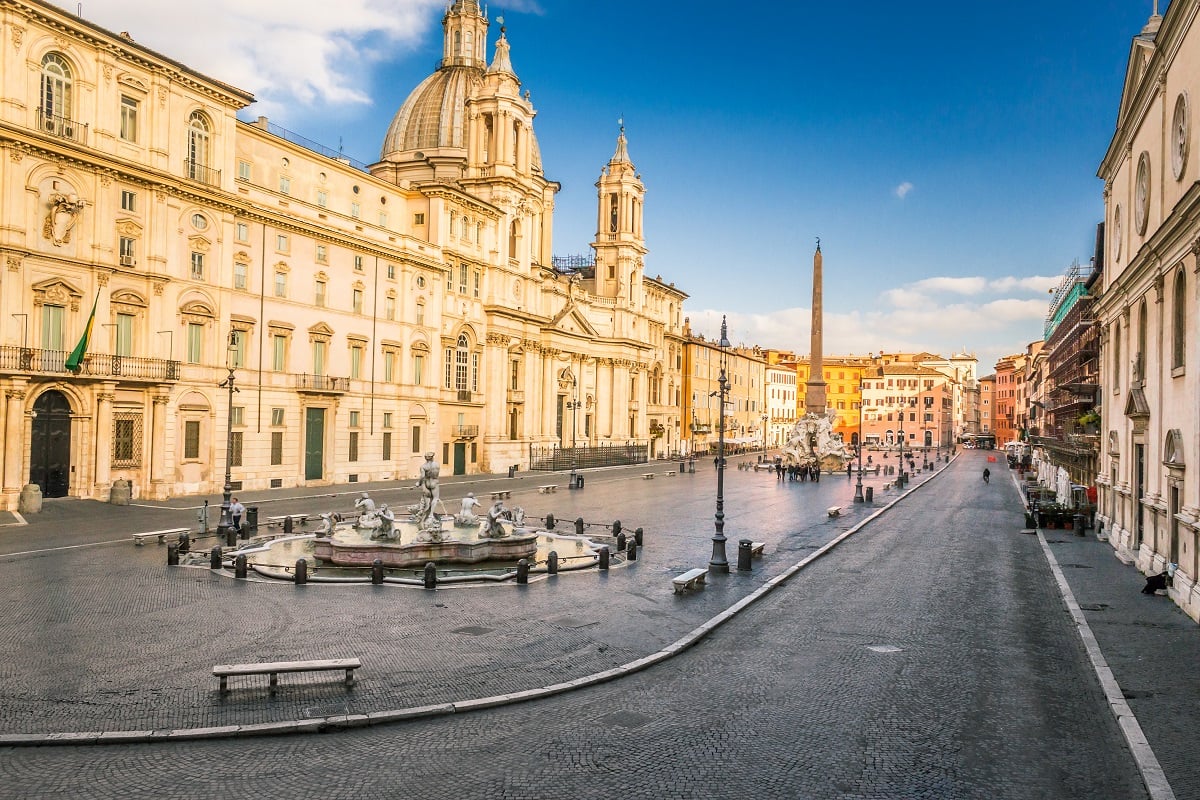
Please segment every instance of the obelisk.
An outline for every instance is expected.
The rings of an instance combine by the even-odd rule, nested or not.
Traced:
[[[805,412],[809,415],[825,416],[826,412],[826,383],[823,376],[823,340],[822,329],[823,321],[822,298],[822,255],[818,237],[813,266],[812,311],[810,349],[810,374],[806,386]]]

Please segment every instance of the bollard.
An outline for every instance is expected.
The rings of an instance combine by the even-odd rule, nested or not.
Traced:
[[[585,523],[582,517],[578,517],[575,521],[575,532],[577,536],[584,536],[584,531]]]
[[[307,563],[305,559],[302,558],[297,560],[295,567],[295,571],[294,580],[296,585],[303,585],[307,583]]]
[[[866,502],[873,502],[873,487],[868,486],[864,488],[865,494],[865,498]]]
[[[176,566],[179,564],[178,547],[176,543],[169,543],[167,547],[167,566]]]
[[[626,548],[626,536],[623,532],[616,535],[616,549],[619,551],[624,551]]]
[[[738,571],[749,571],[753,568],[751,564],[752,558],[752,553],[751,551],[752,541],[748,539],[740,539],[739,542],[737,568]]]
[[[547,558],[547,574],[552,575],[556,575],[558,572],[558,555],[556,551],[550,551]]]
[[[606,546],[599,549],[599,569],[606,572],[609,568],[610,555],[608,547]]]
[[[231,548],[236,547],[237,541],[237,531],[233,528],[227,528],[225,534],[225,545]]]
[[[622,527],[620,520],[615,520],[612,524],[612,535],[615,537],[621,533]]]
[[[637,560],[637,545],[636,541],[631,540],[628,545],[627,556],[628,560],[633,561]]]
[[[429,589],[435,589],[437,582],[436,566],[434,562],[428,562],[424,569],[424,588]]]
[[[528,559],[519,559],[517,566],[516,582],[519,584],[528,584],[529,563]]]
[[[383,583],[383,564],[381,559],[375,558],[372,564],[372,584],[379,585]]]
[[[283,530],[282,528],[284,534],[292,534],[294,527],[293,519],[289,516],[284,518],[283,525]]]
[[[577,482],[576,489],[584,489],[584,476],[580,474],[577,478]]]
[[[635,529],[634,538],[637,543],[639,547],[644,546],[643,535],[643,528],[639,527]]]
[[[554,515],[552,513],[548,513],[545,517],[545,525],[547,530],[553,530],[555,526],[556,522]]]
[[[213,546],[210,552],[210,569],[220,569],[222,565],[222,551],[220,546]]]
[[[179,534],[178,539],[177,549],[180,554],[185,554],[190,552],[190,537],[186,532]]]
[[[239,554],[235,559],[235,577],[239,579],[245,579],[247,576],[247,560],[245,554]]]

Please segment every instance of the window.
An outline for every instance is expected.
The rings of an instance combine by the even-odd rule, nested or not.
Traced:
[[[233,330],[230,334],[230,340],[228,350],[228,356],[229,366],[237,368],[244,367],[246,362],[246,355],[247,331],[243,330]]]
[[[272,431],[271,436],[270,465],[281,465],[283,462],[283,437],[284,435],[282,431]]]
[[[251,178],[251,163],[244,161],[238,161],[238,177],[240,180],[249,181]]]
[[[327,342],[318,340],[312,343],[313,371],[313,375],[325,375],[327,349],[328,345]]]
[[[388,264],[386,270],[386,275],[388,279],[395,280],[395,265]]]
[[[285,409],[281,407],[275,407],[271,409],[271,426],[283,426],[285,418]]]
[[[355,345],[350,348],[350,377],[353,379],[360,379],[361,377],[363,354],[364,351],[362,345]],[[351,412],[352,415],[357,412]]]
[[[1176,276],[1173,303],[1173,347],[1172,370],[1183,370],[1185,365],[1186,345],[1187,303],[1185,274],[1181,268]]]
[[[287,298],[287,274],[282,271],[276,271],[274,277],[274,293],[276,297],[283,298]]]
[[[290,177],[286,176],[280,176],[279,185],[279,191],[283,194],[290,194]]]
[[[204,327],[201,323],[189,323],[187,327],[187,336],[186,359],[187,363],[192,364],[201,364]]]
[[[481,274],[480,270],[474,270],[473,275],[473,295],[476,299],[480,297],[481,281]]]
[[[382,417],[382,427],[389,430],[392,426],[392,422],[393,416],[392,412],[383,412]]]
[[[138,430],[141,416],[134,414],[114,413],[113,428],[112,457],[112,465],[121,468],[138,467],[140,463],[137,452],[136,442],[140,438]]]
[[[510,389],[515,391],[520,389],[520,385],[519,376],[520,362],[517,358],[511,361],[510,384]]]
[[[417,425],[412,426],[411,445],[411,453],[421,453],[421,426]]]
[[[118,313],[116,320],[116,355],[130,358],[133,354],[133,340],[134,318],[133,314]]]
[[[323,208],[327,207],[328,201],[328,193],[323,190],[318,190],[317,195],[317,206]]]
[[[197,252],[191,252],[191,280],[204,280],[204,254]]]
[[[351,202],[351,214],[352,218],[356,219],[360,218],[361,210],[360,204],[356,202]]]
[[[467,264],[459,264],[459,281],[458,292],[461,294],[466,294],[468,287],[468,278],[469,270]]]
[[[287,336],[282,334],[276,334],[272,336],[272,368],[276,371],[281,371],[285,370],[287,349]],[[272,424],[283,424],[277,422]],[[277,410],[282,412],[282,408]]]
[[[363,289],[352,289],[352,309],[354,313],[362,313],[363,307]]]
[[[127,211],[132,212],[136,212],[136,193],[130,190],[121,190],[121,209]]]
[[[208,172],[210,141],[210,126],[207,118],[201,111],[195,111],[190,115],[188,125],[187,174],[190,179],[206,181],[209,179]]]
[[[349,413],[349,423],[350,427],[360,427],[361,421],[361,412],[356,410],[351,410]]]
[[[231,423],[235,425],[244,425],[245,412],[245,408],[240,406],[235,406],[232,408],[231,419]]]
[[[277,234],[276,241],[276,251],[286,253],[289,251],[289,239],[287,234]]]
[[[327,285],[325,280],[317,280],[315,286],[315,305],[318,307],[325,307],[326,303],[326,291]]]
[[[248,242],[249,234],[249,228],[248,223],[242,222],[236,222],[236,240],[243,243]]]
[[[234,262],[234,277],[233,281],[235,289],[245,290],[247,287],[248,264]]]
[[[120,102],[120,125],[119,136],[123,141],[136,142],[138,134],[138,100],[122,95]]]
[[[384,371],[383,381],[390,382],[394,381],[394,377],[396,354],[394,351],[388,350],[383,353],[384,363],[383,362]]]
[[[384,315],[387,320],[395,320],[395,316],[396,302],[395,298],[391,296],[387,296],[385,299],[385,313]]]
[[[192,226],[198,230],[202,231],[208,228],[208,221],[201,213],[192,214],[191,221]]]
[[[359,455],[359,432],[355,431],[349,432],[348,462],[357,462]]]
[[[392,458],[392,432],[384,432],[382,435],[382,458],[386,461]]]
[[[415,354],[413,357],[413,384],[418,386],[423,385],[424,359],[424,355],[420,354]]]
[[[327,263],[327,245],[316,245],[316,261],[320,263]]]
[[[425,304],[419,301],[416,306],[415,324],[420,325],[425,325]]]
[[[244,433],[241,431],[233,431],[229,433],[229,442],[230,448],[229,459],[231,467],[239,467],[243,466],[243,445]]]
[[[416,226],[423,226],[425,223],[425,213],[418,212],[413,214],[413,224]]]
[[[363,257],[360,255],[354,255],[353,267],[356,272],[363,272],[364,266]]]
[[[200,455],[200,421],[196,420],[184,421],[184,459],[199,459]]]
[[[41,111],[49,131],[57,132],[64,120],[69,120],[71,115],[72,95],[72,70],[64,58],[56,53],[49,53],[42,60],[41,91]]]
[[[119,237],[119,261],[122,266],[134,266],[136,263],[135,248],[135,240],[128,237]]]
[[[386,227],[387,223],[387,214],[383,211],[379,211],[379,227]]]
[[[465,334],[460,334],[457,341],[457,345],[454,352],[454,388],[459,391],[463,391],[469,389],[468,380],[469,344]]]

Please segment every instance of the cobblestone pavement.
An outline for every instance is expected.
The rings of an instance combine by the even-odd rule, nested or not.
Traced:
[[[1016,490],[1004,480],[985,487],[978,479],[981,454],[968,453],[925,486],[679,656],[617,681],[527,704],[316,736],[0,750],[0,797],[399,797],[558,797],[1139,798],[1148,796],[1035,538],[1018,534],[1021,516]],[[871,477],[877,504],[854,505],[850,481],[827,477],[819,484],[779,483],[770,475],[730,469],[725,477],[730,560],[741,537],[769,542],[753,573],[711,577],[707,589],[682,598],[671,594],[670,576],[707,562],[712,550],[713,470],[640,481],[640,469],[590,473],[585,491],[546,496],[513,491],[531,513],[644,526],[647,542],[637,561],[607,573],[581,572],[530,584],[437,590],[240,582],[204,569],[167,569],[162,547],[135,548],[123,532],[164,527],[162,509],[119,510],[100,504],[61,504],[27,528],[0,528],[0,587],[8,634],[0,644],[0,732],[180,729],[362,713],[533,688],[615,667],[667,646],[855,524],[896,494]],[[1196,628],[1164,598],[1144,598],[1136,572],[1114,560],[1106,543],[1061,535],[1047,537],[1063,568],[1081,605],[1098,607],[1095,631],[1179,797],[1195,797],[1196,778],[1184,730],[1199,693],[1187,684],[1188,671],[1148,659],[1137,645],[1181,641],[1179,662],[1196,657]],[[324,677],[285,677],[277,695],[250,681],[220,700],[210,670],[213,663],[343,655],[362,657],[359,686],[350,692]],[[447,484],[446,498],[488,486],[483,480]],[[843,517],[828,518],[829,505],[844,505]]]

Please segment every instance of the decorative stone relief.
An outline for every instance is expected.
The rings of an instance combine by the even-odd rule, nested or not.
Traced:
[[[15,50],[19,50],[22,46],[25,29],[24,27],[14,25],[11,28],[11,40]]]
[[[70,243],[72,230],[78,222],[86,203],[74,193],[63,194],[55,192],[49,196],[49,205],[43,227],[43,236],[57,247]]]

